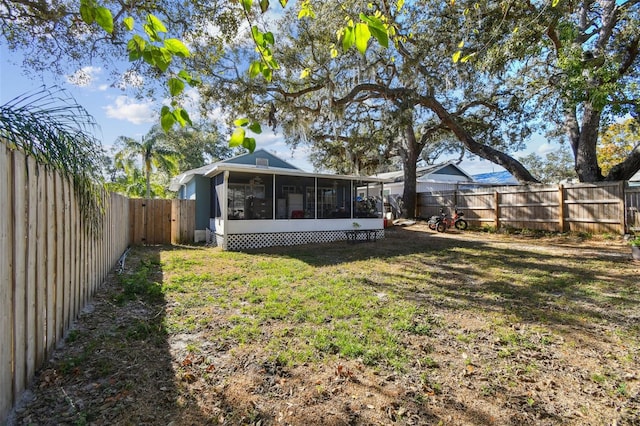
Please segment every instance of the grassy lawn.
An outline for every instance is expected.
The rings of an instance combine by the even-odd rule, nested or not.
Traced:
[[[477,233],[436,234],[420,226],[388,231],[385,240],[352,245],[343,242],[236,253],[201,247],[135,249],[129,257],[127,271],[97,298],[95,312],[82,316],[72,341],[41,376],[40,392],[65,387],[68,399],[54,399],[77,423],[270,424],[612,424],[638,424],[640,413],[640,265],[632,262],[622,242],[599,239],[580,241],[566,237],[538,239]],[[39,411],[35,406],[21,413],[24,422],[37,420]],[[85,327],[83,321],[98,321]]]

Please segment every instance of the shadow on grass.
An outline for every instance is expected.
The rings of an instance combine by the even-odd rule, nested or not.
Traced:
[[[640,293],[638,271],[627,258],[618,254],[604,253],[600,254],[586,243],[583,249],[574,247],[554,253],[536,248],[536,242],[527,241],[528,247],[510,247],[505,244],[490,244],[480,240],[449,238],[435,233],[396,228],[386,232],[385,238],[375,243],[348,244],[344,242],[292,248],[274,248],[261,251],[260,255],[270,255],[292,257],[315,267],[345,264],[353,262],[379,264],[376,274],[365,273],[359,280],[379,292],[392,292],[409,300],[453,310],[469,309],[512,315],[515,321],[538,323],[563,329],[591,330],[597,323],[604,321],[623,327],[632,327],[636,320],[631,314],[640,311]]]
[[[166,300],[163,291],[165,273],[160,254],[203,248],[198,246],[164,247],[136,248],[128,260],[125,274],[111,279],[98,293],[92,303],[93,311],[81,315],[75,330],[69,334],[67,347],[40,374],[34,390],[40,402],[29,405],[20,413],[19,424],[217,424],[275,424],[278,411],[253,404],[260,387],[275,407],[297,380],[304,384],[304,374],[298,378],[245,354],[214,347],[213,340],[205,342],[212,355],[233,357],[232,370],[223,372],[221,365],[205,359],[198,363],[178,344],[202,338],[199,334],[188,330],[172,333],[167,330],[167,317],[178,316],[177,305],[187,299]],[[611,256],[604,259],[583,257],[579,250],[556,255],[534,249],[520,248],[405,229],[393,229],[376,243],[348,244],[344,242],[329,244],[266,249],[250,252],[250,256],[297,259],[315,268],[343,267],[355,281],[377,293],[392,293],[415,303],[444,309],[506,315],[515,322],[539,323],[551,328],[590,331],[602,321],[629,328],[633,327],[632,313],[640,311],[640,296],[637,286],[637,269],[624,268],[628,262]],[[314,398],[300,410],[300,423],[317,411],[317,418],[329,419],[329,411],[335,409],[335,424],[358,423],[357,414],[330,405],[331,396],[307,385]],[[464,414],[471,424],[490,424],[494,421],[485,413],[454,399],[444,399],[445,406]],[[426,402],[415,409],[423,421],[437,424],[438,416]],[[380,384],[356,383],[365,392],[384,393]],[[194,267],[174,260],[173,264],[198,278]],[[209,364],[215,368],[219,382],[205,379]],[[397,396],[398,409],[412,396],[407,393]],[[233,278],[245,286],[247,278],[239,273]],[[220,253],[214,251],[206,262],[211,265]],[[206,306],[205,294],[199,293],[196,301]],[[336,383],[335,375],[328,371],[329,380],[322,383]],[[193,293],[200,291],[197,282],[191,282]],[[251,377],[260,377],[260,382],[251,381]],[[213,314],[203,308],[204,316]]]
[[[64,345],[57,350],[51,359],[39,373],[16,411],[12,424],[205,424],[208,420],[198,408],[180,393],[165,327],[166,301],[162,292],[162,276],[160,252],[168,247],[154,246],[130,250],[123,274],[111,272],[99,290],[81,313],[67,334]]]

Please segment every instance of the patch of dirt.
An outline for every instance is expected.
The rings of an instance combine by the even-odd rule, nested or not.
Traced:
[[[123,289],[116,275],[112,273],[66,336],[66,340],[38,375],[9,419],[9,425],[84,425],[134,424],[139,425],[198,425],[202,424],[293,425],[640,425],[640,348],[629,346],[616,321],[637,322],[639,282],[628,282],[631,309],[624,313],[608,312],[606,306],[597,307],[604,320],[596,324],[566,324],[565,331],[550,336],[525,319],[498,326],[509,331],[508,339],[532,342],[511,352],[507,338],[496,335],[497,323],[492,323],[491,310],[456,309],[454,300],[438,298],[431,294],[414,294],[415,298],[431,304],[433,316],[447,326],[436,328],[431,336],[406,342],[416,357],[403,372],[364,365],[360,360],[336,358],[332,363],[285,366],[271,360],[267,352],[250,346],[221,344],[198,333],[164,332],[166,312],[178,306],[177,302],[123,297]],[[487,247],[509,248],[534,256],[541,253],[576,263],[581,257],[611,259],[613,266],[636,268],[628,276],[640,277],[640,266],[629,261],[629,251],[622,241],[590,240],[586,243],[564,237],[530,238],[468,232],[433,233],[421,222],[398,231],[392,228],[374,249],[393,252],[393,246],[406,243],[408,237],[437,251],[439,247],[463,246],[481,241]],[[132,251],[126,267],[133,270],[162,249],[152,247]],[[467,282],[454,281],[446,285],[461,287],[479,301],[483,291],[470,276]],[[500,314],[510,302],[506,299],[489,306]],[[215,319],[216,312],[206,312],[202,315]],[[197,341],[198,352],[189,349]]]

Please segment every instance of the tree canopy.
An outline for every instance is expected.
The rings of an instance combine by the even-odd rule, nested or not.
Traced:
[[[627,179],[640,169],[640,149],[632,150],[604,175],[597,158],[598,135],[611,121],[629,114],[637,121],[640,110],[639,92],[640,62],[638,58],[640,37],[640,0],[583,0],[574,2],[554,1],[551,5],[545,1],[515,2],[455,2],[464,9],[461,56],[473,56],[478,68],[484,69],[493,74],[505,74],[509,87],[519,87],[529,107],[535,107],[548,136],[562,138],[568,142],[574,158],[574,166],[579,179],[584,182]]]
[[[640,122],[632,117],[623,121],[610,124],[600,136],[600,141],[597,152],[599,164],[604,175],[610,173],[611,169],[622,162],[632,153],[640,147]]]
[[[567,145],[563,145],[560,149],[547,153],[543,156],[532,153],[520,159],[520,160],[540,182],[548,184],[558,184],[564,181],[575,179],[577,177],[573,166],[573,159],[570,151]]]
[[[98,6],[85,0],[80,5],[109,9],[116,23],[108,36],[88,24],[87,15],[74,10],[64,1],[53,6],[10,1],[0,16],[3,36],[11,46],[38,49],[30,67],[48,68],[64,54],[72,59],[61,63],[84,64],[100,55],[108,63],[114,51],[126,44],[129,54],[162,65],[165,50],[202,77],[204,101],[219,100],[235,115],[247,114],[251,120],[240,120],[232,141],[253,142],[245,130],[259,131],[258,122],[278,124],[290,144],[311,143],[319,160],[324,152],[333,155],[327,166],[341,170],[368,171],[396,156],[402,157],[406,183],[416,181],[412,170],[425,147],[452,139],[465,151],[503,166],[522,182],[535,182],[535,177],[512,154],[524,145],[533,131],[545,131],[548,136],[568,141],[579,180],[588,182],[627,179],[640,169],[640,148],[636,147],[605,172],[597,160],[599,134],[614,120],[629,114],[637,121],[640,110],[638,96],[640,0],[528,1],[400,1],[346,2],[305,0],[285,9],[278,29],[267,20],[263,22],[260,13],[274,8],[270,1],[149,4],[126,5],[108,1]],[[151,11],[170,27],[166,36],[159,37],[158,55],[145,51],[138,38],[132,47],[126,33],[132,18],[148,42],[154,43],[158,25],[147,26]],[[168,90],[174,96],[193,77],[177,72],[169,77]],[[192,54],[186,55],[167,47],[167,37],[185,40]],[[163,124],[188,121],[180,108],[174,109]],[[231,36],[243,32],[242,20],[251,24],[243,43]],[[237,41],[233,50],[226,50],[231,40]],[[158,66],[146,71],[150,76],[157,72]],[[51,32],[61,37],[40,37]],[[141,71],[137,61],[131,71]]]
[[[323,20],[299,19],[294,13],[287,14],[279,24],[280,44],[274,55],[282,70],[269,81],[248,78],[245,59],[250,53],[243,45],[230,52],[216,65],[211,81],[204,80],[204,99],[226,100],[225,107],[235,111],[242,111],[258,120],[278,124],[290,144],[310,143],[317,158],[326,158],[324,165],[341,172],[368,172],[386,163],[394,156],[401,157],[405,174],[404,202],[409,214],[413,214],[415,202],[416,165],[425,146],[453,139],[469,151],[503,165],[522,181],[535,181],[528,171],[507,152],[520,146],[530,131],[526,114],[515,99],[519,92],[503,90],[500,80],[478,71],[469,63],[457,64],[447,58],[459,29],[449,22],[458,16],[446,7],[428,7],[417,3],[390,10],[398,42],[386,48],[371,45],[365,56],[354,50],[336,56],[331,47],[335,42],[334,28],[340,26],[346,12],[358,16],[363,13],[360,2],[348,3],[331,1],[313,3],[316,12]],[[435,33],[429,29],[437,27],[441,30]]]

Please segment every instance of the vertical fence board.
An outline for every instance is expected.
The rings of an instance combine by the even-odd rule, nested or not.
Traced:
[[[57,264],[56,247],[56,231],[57,211],[58,201],[55,195],[55,177],[51,170],[48,170],[46,175],[47,189],[47,210],[46,208],[47,222],[46,241],[47,247],[46,251],[47,255],[46,286],[46,340],[45,359],[50,355],[53,349],[56,336],[56,313],[57,309],[56,302],[56,297],[57,291],[56,287],[57,279],[57,273],[56,268]]]
[[[625,211],[627,228],[624,232],[635,233],[640,233],[640,187],[631,188],[627,186],[625,190]]]
[[[171,221],[172,219],[171,228],[171,244],[178,244],[180,240],[179,231],[180,233],[180,225],[181,219],[180,215],[179,204],[180,200],[174,199],[176,200],[172,200],[171,209]]]
[[[71,218],[69,225],[71,229],[71,287],[69,296],[70,298],[71,311],[69,313],[69,325],[71,325],[78,315],[78,257],[80,254],[78,248],[80,244],[80,238],[78,234],[78,200],[72,183],[69,187],[69,193],[71,200],[70,206]]]
[[[39,165],[37,179],[37,203],[36,248],[36,323],[35,368],[43,363],[46,352],[47,324],[47,283],[48,279],[47,260],[47,226],[48,222],[47,209],[47,181],[46,168]]]
[[[136,199],[123,199],[125,209],[129,211],[130,239],[131,244],[170,244],[174,241],[192,242],[195,225],[195,200]],[[182,226],[178,227],[175,222],[181,222]]]
[[[13,292],[13,244],[11,220],[13,216],[12,203],[13,205],[12,195],[14,191],[13,176],[10,151],[4,144],[0,144],[0,250],[3,254],[0,258],[0,313],[0,343],[0,393],[0,423],[7,414],[14,402],[13,393],[13,325],[14,321]]]
[[[56,173],[54,183],[56,195],[55,223],[56,241],[56,248],[55,301],[55,338],[57,342],[62,339],[65,324],[64,305],[64,290],[65,276],[64,278],[66,253],[65,248],[65,229],[64,225],[65,213],[65,208],[64,185],[60,174]]]
[[[27,225],[28,229],[27,246],[27,287],[26,302],[27,322],[26,326],[27,336],[27,381],[35,373],[36,351],[36,337],[37,333],[36,320],[36,276],[37,234],[36,232],[38,219],[37,214],[37,166],[33,157],[27,157],[28,175],[28,186],[27,190],[28,204],[28,214]]]
[[[623,234],[637,218],[638,224],[636,229],[640,229],[640,214],[636,214],[638,206],[633,207],[633,189],[627,188],[623,182],[605,182],[594,184],[550,185],[540,185],[501,187],[477,189],[465,189],[453,192],[423,193],[419,195],[419,205],[420,217],[425,218],[438,213],[435,209],[453,202],[464,212],[466,220],[473,226],[491,223],[499,227],[510,227],[562,232],[568,231],[598,234],[610,232]]]
[[[79,282],[78,301],[79,299],[78,314],[85,304],[87,300],[87,281],[86,276],[89,258],[86,248],[87,248],[87,229],[88,223],[80,207],[79,208],[79,215],[80,219],[78,223],[80,239],[80,255],[78,256],[79,262]]]
[[[73,245],[71,239],[73,235],[72,231],[71,198],[69,179],[63,178],[64,214],[63,226],[64,238],[64,251],[65,255],[64,259],[63,284],[63,326],[65,331],[70,326],[72,307],[71,292],[73,276],[72,272],[73,258],[74,254],[73,249]]]
[[[27,192],[25,188],[27,184],[25,159],[14,152],[12,158],[13,162],[14,180],[13,218],[14,226],[13,256],[14,260],[13,279],[14,311],[14,342],[13,346],[14,374],[13,380],[14,396],[24,389],[26,384],[26,280],[26,262],[27,256],[26,237],[27,233],[26,220],[26,196]]]

